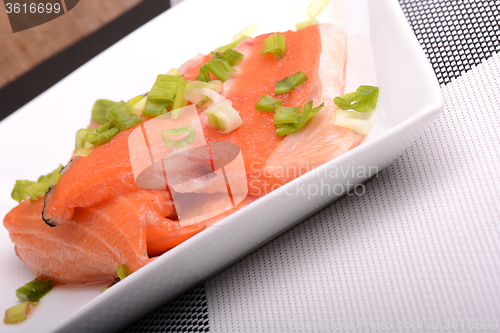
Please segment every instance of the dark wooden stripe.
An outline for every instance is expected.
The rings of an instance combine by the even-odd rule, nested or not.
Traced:
[[[82,65],[124,37],[166,10],[170,8],[170,0],[145,0],[102,28],[35,67],[11,83],[0,89],[0,99],[1,103],[0,114],[0,121],[42,93]]]

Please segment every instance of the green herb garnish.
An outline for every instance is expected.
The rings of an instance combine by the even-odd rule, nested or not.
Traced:
[[[196,77],[196,81],[206,82],[207,84],[210,80],[210,74],[206,66],[204,65],[203,64],[200,68],[200,75]]]
[[[20,322],[26,320],[29,313],[30,307],[30,303],[28,302],[24,302],[19,304],[18,304],[9,308],[5,311],[4,323],[7,324],[11,324]]]
[[[315,18],[311,18],[311,19],[301,22],[297,24],[296,25],[296,29],[299,30],[306,27],[310,25],[314,25],[319,23],[319,21]]]
[[[367,112],[376,108],[378,97],[379,91],[379,87],[370,86],[366,86],[362,85],[354,92],[348,93],[338,97],[335,97],[333,101],[340,108],[344,110],[354,110],[360,112]]]
[[[117,274],[120,279],[120,280],[124,280],[123,279],[131,274],[133,274],[132,273],[129,267],[124,264],[118,266],[117,270]]]
[[[294,124],[292,125],[298,124],[299,119],[298,118],[298,112],[301,108],[300,106],[298,107],[284,107],[278,104],[275,108],[275,112],[274,119],[275,125],[278,126],[282,124]]]
[[[261,56],[268,53],[272,53],[274,56],[275,60],[279,60],[285,56],[285,47],[286,43],[284,35],[280,33],[276,33],[268,36],[264,41],[264,46],[261,52]]]
[[[104,124],[108,121],[106,117],[106,110],[112,106],[117,103],[112,101],[103,99],[100,99],[95,102],[93,107],[92,110],[92,114],[91,118],[93,122],[100,124]]]
[[[215,55],[217,55],[214,57],[208,62],[204,65],[206,69],[212,73],[215,77],[223,82],[227,81],[229,79],[229,75],[236,72],[229,64],[226,60],[216,54]]]
[[[34,280],[17,289],[16,291],[16,295],[19,299],[23,301],[34,302],[39,302],[41,298],[49,292],[54,286],[54,282],[50,280],[42,281],[36,278]]]
[[[176,94],[174,100],[173,106],[173,110],[175,110],[188,105],[188,100],[184,98],[185,90],[186,86],[190,83],[190,81],[184,80],[180,80]]]
[[[275,85],[275,95],[279,95],[287,93],[291,91],[298,86],[305,82],[308,78],[302,71],[300,71],[288,77],[287,77],[280,81],[277,81]]]
[[[90,143],[94,146],[99,146],[104,144],[108,142],[115,136],[120,132],[120,129],[116,127],[115,128],[113,124],[109,123],[108,123],[101,126],[96,130],[97,136]]]
[[[200,67],[200,74],[195,80],[208,83],[211,79],[209,74],[211,73],[219,80],[223,82],[228,81],[230,74],[237,72],[232,66],[239,64],[242,60],[244,56],[240,53],[236,51],[227,49],[223,54],[216,51],[212,52],[212,58],[205,64]]]
[[[274,112],[274,108],[275,106],[284,102],[283,100],[277,99],[267,94],[266,94],[259,99],[255,107],[257,111],[258,110],[261,111]]]
[[[31,201],[35,201],[43,197],[48,191],[50,187],[55,186],[61,177],[60,172],[64,166],[60,165],[60,166],[47,175],[40,176],[37,181],[21,180],[17,180],[13,189],[11,193],[12,198],[20,203],[29,196]]]
[[[139,95],[137,96],[136,96],[127,101],[127,105],[128,105],[130,109],[132,109],[134,105],[135,105],[145,97],[143,95]]]
[[[221,58],[226,60],[230,66],[235,66],[239,64],[240,64],[244,57],[244,55],[234,50],[230,49],[229,49],[220,54]],[[217,54],[219,53],[214,53]]]
[[[120,101],[108,109],[106,111],[106,116],[110,123],[111,123],[117,127],[122,130],[130,128],[137,124],[142,123],[142,118],[133,113],[128,105],[124,101]]]
[[[274,120],[276,129],[277,136],[281,136],[290,134],[298,132],[302,127],[324,107],[324,103],[319,106],[315,108],[312,108],[313,102],[309,101],[304,107],[300,116],[298,114],[301,108],[299,107],[284,107],[278,104],[274,106],[275,112]]]
[[[161,74],[157,76],[156,81],[148,95],[147,94],[147,99],[143,115],[148,116],[155,117],[163,114],[168,104],[169,104],[173,101],[178,88],[179,83],[182,77],[183,76],[177,75],[165,75]]]
[[[131,270],[129,269],[127,265],[123,264],[121,265],[119,265],[117,269],[117,276],[119,277],[115,277],[113,281],[104,289],[100,292],[102,293],[107,290],[120,281],[124,279],[131,274],[132,274]]]

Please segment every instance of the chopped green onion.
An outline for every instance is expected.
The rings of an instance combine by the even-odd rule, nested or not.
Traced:
[[[102,99],[98,99],[94,104],[92,111],[92,121],[99,124],[102,124],[107,122],[106,114],[106,110],[110,107],[117,103],[109,100]]]
[[[346,110],[339,109],[335,110],[335,120],[352,119],[362,119],[364,113],[351,110]]]
[[[30,308],[30,304],[29,302],[25,302],[16,305],[9,308],[5,311],[4,323],[7,324],[11,324],[20,322],[26,320],[29,313]]]
[[[20,203],[29,196],[31,201],[35,201],[44,196],[50,187],[55,186],[61,177],[60,172],[64,166],[60,165],[59,167],[54,170],[49,174],[40,176],[36,182],[27,180],[17,180],[11,195],[12,198]]]
[[[25,192],[27,196],[29,196],[31,201],[35,201],[39,199],[39,198],[43,198],[48,191],[50,186],[55,186],[59,180],[61,176],[59,172],[62,170],[63,166],[61,164],[60,166],[47,175],[40,176],[37,182],[32,184],[27,188]]]
[[[128,101],[127,100],[127,104],[131,110],[134,105],[135,105],[145,97],[143,95],[139,95],[134,97],[133,98]]]
[[[336,126],[348,128],[360,134],[367,134],[371,129],[373,125],[372,121],[368,119],[362,119],[363,113],[355,111],[336,109],[335,112],[335,118],[333,122]]]
[[[324,107],[324,103],[323,103],[319,106],[315,108],[312,108],[313,104],[312,100],[311,102],[306,103],[301,114],[297,127],[297,131],[299,130],[312,118]]]
[[[196,77],[196,81],[206,82],[206,83],[210,81],[210,74],[205,64],[200,67],[200,75]]]
[[[283,124],[281,125],[276,127],[276,133],[278,137],[294,133],[296,132],[296,126],[293,124]]]
[[[232,107],[232,103],[230,100],[224,99],[213,106],[207,109],[205,113],[206,113],[210,126],[215,129],[222,133],[229,133],[231,132],[243,124],[243,122],[238,112]]]
[[[314,25],[319,23],[319,21],[315,18],[310,18],[312,19],[296,24],[296,29],[299,30],[306,27],[310,25]]]
[[[207,83],[207,82],[198,81],[194,81],[189,83],[186,87],[184,91],[184,95],[185,97],[191,95],[194,91],[195,90],[203,88],[208,88],[213,90],[219,93],[221,93],[217,91],[217,84],[213,84],[216,82],[222,82],[220,81],[211,81]]]
[[[61,178],[63,176],[59,173],[61,172],[54,172],[50,178],[48,182],[48,186],[51,187],[55,186]]]
[[[226,60],[230,66],[235,66],[239,64],[240,64],[244,57],[244,55],[234,50],[230,49],[229,49],[220,54],[220,57]],[[214,54],[219,54],[217,53],[216,53]]]
[[[284,107],[280,105],[276,105],[274,119],[275,125],[284,124],[298,124],[298,111],[302,108],[298,107]]]
[[[190,126],[184,126],[182,127],[165,130],[161,132],[161,137],[168,149],[172,148],[174,144],[177,149],[180,149],[192,142],[196,136],[196,132],[194,128]],[[172,140],[166,136],[166,134],[177,135],[186,134],[184,133],[188,133],[187,136],[177,140]]]
[[[124,280],[123,279],[131,274],[133,274],[132,273],[129,267],[124,264],[118,266],[117,270],[117,274],[120,279],[120,280]]]
[[[131,107],[131,111],[135,114],[139,116],[141,116],[142,115],[146,104],[147,98],[147,96],[142,96],[142,99],[136,103],[136,104]]]
[[[147,99],[143,113],[143,115],[148,116],[155,117],[163,113],[166,108],[168,104],[172,102],[177,91],[180,80],[183,76],[175,75],[165,75],[161,74],[157,76],[156,81],[148,95],[147,94]]]
[[[207,114],[208,120],[211,127],[215,128],[219,131],[224,131],[225,129],[225,124],[221,116],[223,116],[218,112],[214,112]]]
[[[108,142],[115,136],[120,132],[120,129],[116,127],[108,127],[110,129],[105,129],[106,127],[103,127],[100,131],[98,127],[97,134],[98,132],[98,134],[96,138],[90,142],[93,146],[99,146],[104,144]]]
[[[73,155],[73,158],[79,156],[85,157],[89,155],[93,150],[93,148],[80,148],[75,151]]]
[[[215,100],[216,103],[224,98],[217,93],[218,89],[220,93],[222,89],[222,81],[215,80],[208,83],[198,81],[194,81],[189,84],[186,88],[184,92],[184,96],[188,101],[201,107],[203,107],[207,104],[212,100]]]
[[[354,110],[360,112],[367,112],[371,110],[376,108],[378,97],[379,91],[379,87],[370,86],[366,86],[362,85],[354,92],[348,93],[338,97],[335,97],[333,101],[340,108],[344,110]]]
[[[107,287],[100,292],[102,293],[107,290],[120,281],[120,278],[114,278],[112,282],[107,286],[109,287]]]
[[[366,134],[370,131],[373,126],[373,122],[371,120],[361,119],[342,119],[344,120],[335,121],[334,123],[336,126],[348,128],[353,130],[359,134],[365,135]]]
[[[281,136],[298,132],[302,127],[324,107],[324,103],[319,106],[315,108],[312,108],[313,102],[309,101],[304,107],[302,112],[300,116],[298,116],[298,112],[300,109],[300,107],[283,107],[280,105],[275,105],[275,117],[274,117],[277,136]]]
[[[14,188],[11,193],[12,198],[20,203],[29,196],[26,193],[26,189],[30,186],[37,182],[26,180],[17,180],[15,184]]]
[[[173,110],[183,107],[187,106],[188,104],[188,100],[184,98],[185,90],[185,89],[190,82],[191,81],[184,80],[180,80],[179,84],[178,89],[175,96],[173,106]]]
[[[264,46],[261,52],[261,56],[262,55],[269,53],[273,53],[275,60],[279,60],[285,56],[285,46],[286,44],[284,35],[280,33],[276,33],[268,36],[264,41]]]
[[[98,127],[95,131],[97,132],[94,132],[98,135],[114,127],[116,127],[110,122],[108,122]],[[88,129],[89,131],[93,129]]]
[[[271,97],[270,95],[266,94],[259,99],[255,107],[257,111],[258,110],[261,111],[274,112],[274,107],[284,102],[285,101],[281,100]]]
[[[213,102],[213,103],[217,103],[225,99],[225,98],[217,93],[211,89],[207,88],[202,88],[198,89],[195,89],[191,95],[186,96],[187,99],[194,104],[195,104],[202,108],[206,106],[210,103]]]
[[[211,85],[215,87],[215,93],[216,91],[219,95],[221,93],[223,89],[223,85],[222,81],[218,80],[213,80],[209,82],[207,82]]]
[[[205,64],[207,70],[211,72],[215,77],[223,82],[227,81],[229,78],[229,74],[235,73],[236,72],[229,64],[225,59],[220,59],[222,58],[217,59],[217,57],[215,57]]]
[[[208,62],[200,67],[200,75],[196,79],[197,81],[208,82],[210,81],[210,72],[219,80],[223,82],[227,81],[229,79],[229,75],[234,73],[237,71],[230,65],[229,61],[234,64],[239,63],[243,57],[243,55],[235,51],[229,50],[231,51],[225,51],[223,55],[218,52],[212,52],[212,58]]]
[[[81,129],[76,132],[75,139],[75,150],[77,150],[84,147],[86,143],[88,143],[92,141],[96,138],[98,134],[96,129]]]
[[[180,70],[176,68],[173,68],[169,70],[166,74],[169,75],[183,75],[183,74]]]
[[[322,12],[329,2],[329,0],[313,0],[308,7],[308,13],[311,18],[315,18],[316,17]]]
[[[34,302],[39,302],[41,298],[49,292],[54,286],[54,282],[50,280],[42,281],[36,278],[22,287],[21,287],[16,290],[16,295],[19,299],[23,301]]]
[[[61,163],[59,166],[50,173],[46,175],[43,175],[38,178],[37,182],[48,182],[54,173],[59,173],[64,167]]]
[[[131,274],[132,274],[131,270],[129,269],[127,265],[123,264],[121,265],[119,265],[117,269],[117,273],[118,277],[115,277],[111,283],[104,289],[100,292],[102,293],[110,288],[119,282],[124,279]]]
[[[41,198],[43,198],[48,191],[49,189],[48,182],[38,182],[33,184],[26,189],[26,194],[29,196],[31,201],[35,201]]]
[[[120,132],[120,129],[116,127],[110,122],[109,122],[100,126],[96,129],[80,129],[77,133],[77,139],[75,145],[76,151],[83,154],[75,154],[81,156],[87,156],[84,155],[86,151],[82,148],[90,148],[101,145],[110,141],[114,136]],[[79,137],[83,137],[83,140],[79,141]],[[78,150],[82,149],[82,152]]]
[[[300,71],[288,77],[287,77],[280,81],[277,81],[275,85],[275,95],[279,95],[287,93],[291,91],[296,87],[300,85],[305,82],[308,78],[302,71]]]
[[[129,106],[124,101],[120,101],[108,109],[106,111],[108,120],[114,125],[120,129],[127,129],[132,127],[137,124],[142,122],[142,119],[131,111]]]

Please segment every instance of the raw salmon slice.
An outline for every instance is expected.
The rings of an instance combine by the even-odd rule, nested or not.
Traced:
[[[145,215],[147,227],[147,251],[149,256],[152,257],[160,255],[195,235],[206,227],[206,223],[204,222],[181,227],[179,221],[172,220],[176,218],[175,209],[172,201],[161,204],[154,204],[150,205]]]
[[[8,213],[4,220],[4,225],[9,232],[11,239],[16,245],[16,251],[20,258],[28,264],[36,276],[45,279],[51,279],[59,283],[65,283],[83,281],[96,281],[108,279],[114,275],[117,267],[121,264],[125,264],[133,271],[137,270],[148,262],[146,242],[146,224],[141,207],[151,200],[153,195],[145,191],[140,191],[132,194],[119,196],[95,206],[86,208],[76,208],[72,219],[63,225],[53,228],[45,224],[41,217],[43,206],[43,201],[39,200],[32,202],[28,199],[24,201]]]
[[[230,99],[243,120],[243,126],[228,134],[222,134],[210,128],[204,116],[200,116],[204,125],[203,129],[208,142],[234,142],[241,148],[250,185],[250,194],[261,195],[267,193],[252,192],[253,187],[259,189],[262,178],[262,171],[268,159],[283,139],[276,136],[272,113],[256,111],[255,105],[260,97],[265,94],[274,95],[275,82],[302,70],[310,79],[289,93],[279,96],[285,101],[284,106],[303,105],[313,97],[318,97],[324,80],[317,72],[326,55],[321,49],[331,41],[322,38],[320,26],[310,26],[296,32],[288,31],[283,33],[286,38],[286,57],[276,62],[272,54],[260,55],[263,45],[268,35],[262,35],[253,39],[247,38],[238,48],[247,55],[238,68],[238,73],[227,83],[230,87],[225,90],[226,98]],[[127,142],[132,129],[120,133],[108,143],[95,149],[88,157],[75,159],[65,171],[59,183],[46,195],[43,216],[46,223],[53,226],[59,225],[70,220],[76,207],[88,207],[99,203],[115,195],[133,192],[139,190],[133,178]],[[342,42],[345,38],[340,31],[334,30],[335,38],[331,47],[340,49],[334,55],[334,60],[325,62],[335,67],[335,75],[332,79],[335,84],[343,87],[343,74],[345,46]],[[188,78],[193,79],[198,69],[208,58],[206,56],[191,62],[191,68],[186,68]]]
[[[364,136],[354,134],[350,129],[340,127],[333,125],[334,112],[337,108],[333,101],[334,97],[343,95],[346,39],[344,35],[335,26],[328,24],[318,24],[320,37],[323,42],[320,59],[316,73],[311,82],[312,86],[308,99],[315,101],[315,106],[324,103],[324,108],[302,128],[299,132],[286,136],[271,154],[263,171],[264,177],[254,183],[261,186],[258,190],[265,194],[283,184],[346,152],[357,145]]]
[[[203,222],[181,227],[169,190],[145,190],[136,185],[129,155],[129,137],[135,128],[144,128],[143,123],[118,134],[109,143],[95,148],[89,156],[75,159],[66,167],[58,184],[49,191],[44,200],[32,202],[25,200],[5,217],[4,223],[21,259],[29,264],[34,274],[43,279],[51,279],[59,283],[98,281],[112,278],[120,264],[125,264],[135,271],[149,262],[151,257],[161,254],[263,195],[290,181],[313,168],[332,159],[357,145],[362,138],[348,129],[337,127],[332,123],[335,107],[333,98],[343,93],[346,43],[345,35],[332,25],[321,24],[307,27],[296,32],[288,31],[283,33],[286,39],[286,57],[276,62],[272,54],[260,55],[267,35],[245,39],[236,49],[245,55],[243,62],[235,68],[239,71],[224,84],[224,96],[231,101],[243,120],[243,125],[229,134],[221,134],[210,127],[202,112],[200,118],[207,143],[230,142],[238,145],[243,156],[251,196],[232,209]],[[287,94],[276,96],[284,101],[283,106],[302,106],[312,100],[315,106],[325,103],[324,108],[300,131],[282,138],[277,137],[273,113],[254,110],[258,99],[265,94],[274,95],[275,82],[301,71],[309,77],[307,81]],[[187,79],[194,80],[199,73],[200,66],[209,60],[210,56],[199,55],[181,67]],[[214,186],[210,191],[200,189],[199,198],[218,191]],[[181,172],[192,172],[186,166]],[[212,165],[219,163],[211,157]],[[163,171],[160,178],[164,185]]]
[[[322,41],[319,28],[316,24],[295,32],[291,31],[283,32],[286,40],[286,56],[277,62],[271,54],[260,55],[265,41],[269,34],[261,35],[254,38],[247,38],[238,46],[237,50],[245,54],[243,61],[238,67],[237,72],[224,86],[224,96],[233,102],[233,107],[238,110],[243,123],[239,128],[229,134],[222,134],[210,127],[206,120],[203,129],[208,142],[233,142],[241,147],[249,182],[249,194],[259,196],[265,194],[260,188],[262,172],[267,160],[283,139],[276,136],[276,129],[274,125],[274,114],[255,110],[255,106],[260,97],[266,94],[275,97],[274,93],[275,83],[300,71],[304,72],[310,78],[304,83],[290,92],[276,97],[284,100],[283,106],[294,106],[303,105],[310,100],[312,89],[316,89],[314,85],[316,81],[317,72],[321,59]],[[343,87],[343,77],[344,59],[334,66],[342,73],[340,80]],[[340,54],[344,57],[345,45],[340,45]],[[334,81],[340,81],[335,76]]]
[[[320,24],[307,27],[296,32],[288,31],[283,33],[286,39],[286,54],[284,59],[275,62],[272,54],[260,55],[266,35],[245,39],[237,49],[246,55],[238,69],[238,73],[225,83],[224,94],[231,101],[243,120],[243,125],[229,134],[222,134],[213,129],[205,121],[204,130],[207,140],[212,142],[229,141],[239,145],[244,157],[250,195],[262,196],[308,171],[344,153],[359,142],[361,136],[355,136],[351,130],[333,125],[332,121],[336,107],[332,100],[343,93],[346,56],[346,37],[339,29],[330,24]],[[283,106],[302,106],[312,100],[315,106],[325,103],[324,107],[300,132],[288,135],[283,139],[276,136],[273,113],[256,111],[255,106],[259,98],[266,94],[284,100]],[[287,94],[274,96],[275,82],[300,71],[304,72],[308,77],[307,81]]]
[[[50,190],[45,197],[45,206],[43,210],[43,219],[48,225],[56,226],[66,222],[72,218],[75,207],[88,207],[118,195],[140,190],[133,177],[128,148],[128,136],[135,127],[116,135],[109,143],[96,147],[90,155],[84,158],[79,157],[72,161],[63,171],[63,176],[55,187]]]
[[[141,190],[119,196],[91,207],[75,209],[73,218],[63,225],[53,228],[45,224],[41,217],[44,202],[26,200],[9,212],[4,220],[4,225],[9,232],[11,239],[16,245],[16,251],[19,257],[28,264],[35,275],[42,279],[50,279],[58,283],[70,283],[108,280],[115,276],[117,267],[121,264],[126,264],[133,272],[150,262],[150,256],[158,255],[175,246],[204,229],[205,223],[182,228],[177,221],[170,220],[175,214],[170,194],[165,190]]]

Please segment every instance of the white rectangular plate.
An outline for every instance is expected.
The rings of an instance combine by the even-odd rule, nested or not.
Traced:
[[[365,143],[282,187],[294,196],[274,193],[262,198],[178,246],[101,295],[102,285],[79,287],[57,287],[46,296],[24,323],[0,327],[1,332],[110,332],[132,321],[251,251],[338,197],[324,193],[309,197],[306,188],[327,183],[332,189],[336,185],[356,184],[368,178],[349,175],[342,179],[328,177],[329,171],[355,166],[382,169],[394,160],[420,136],[443,108],[443,101],[437,80],[403,14],[396,0],[345,2],[330,0],[332,12],[320,14],[319,21],[342,22],[342,8],[354,8],[353,4],[369,4],[369,24],[350,26],[370,34],[374,50],[380,93],[377,111],[373,119],[375,126]],[[188,0],[157,17],[99,55],[0,123],[1,170],[0,191],[0,214],[2,218],[16,204],[9,196],[16,179],[34,179],[67,161],[72,150],[75,130],[87,126],[91,107],[96,99],[124,100],[149,90],[157,75],[179,65],[199,52],[206,53],[229,42],[234,34],[254,22],[262,22],[258,33],[291,29],[304,18],[309,0],[263,0],[245,1],[223,0]],[[6,230],[0,227],[0,311],[16,304],[15,289],[34,278],[29,268],[17,258]],[[357,12],[350,11],[343,18],[358,17]]]

